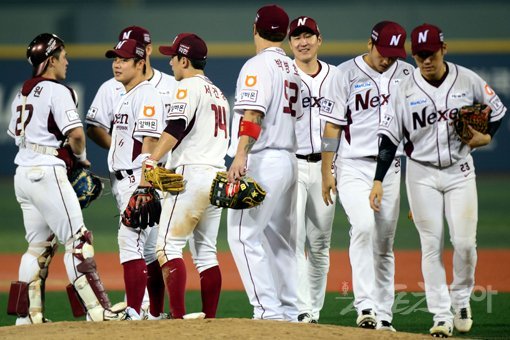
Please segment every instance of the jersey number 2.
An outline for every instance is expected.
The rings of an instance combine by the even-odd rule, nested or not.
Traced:
[[[214,105],[216,104],[211,104],[211,108],[214,112],[215,114],[215,126],[214,137],[218,137],[218,130],[223,130],[224,132],[225,140],[227,137],[227,131],[226,112],[225,107]]]
[[[33,107],[30,103],[25,105],[26,117],[23,125],[23,130],[25,130],[32,117],[33,111]],[[21,121],[22,105],[20,105],[16,107],[16,111],[20,114],[19,115],[16,121],[15,130],[15,135],[20,137],[21,133]]]

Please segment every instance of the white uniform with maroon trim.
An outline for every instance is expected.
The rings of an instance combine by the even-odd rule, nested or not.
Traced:
[[[14,163],[18,165],[14,179],[16,197],[22,210],[27,243],[36,249],[43,248],[51,234],[55,234],[62,245],[73,237],[84,224],[82,213],[78,199],[68,179],[64,161],[52,155],[41,153],[45,147],[48,152],[60,147],[65,138],[65,134],[71,130],[82,126],[71,89],[54,81],[45,80],[36,84],[27,96],[23,118],[26,147],[22,146],[21,137],[20,115],[23,101],[21,91],[17,94],[12,104],[12,115],[7,134],[13,137],[20,148]],[[19,280],[29,283],[37,279],[40,269],[37,258],[29,249],[22,257],[19,270]],[[78,273],[76,267],[80,262],[71,252],[65,252],[64,257],[65,268],[70,282],[74,282]],[[72,242],[65,246],[69,250],[75,246]],[[39,152],[34,151],[34,145],[38,148]]]
[[[253,177],[267,192],[265,200],[259,207],[243,210],[228,210],[228,241],[250,302],[254,306],[254,319],[272,319],[296,321],[298,313],[297,300],[296,235],[297,163],[295,154],[297,146],[295,132],[296,118],[302,114],[301,95],[301,81],[294,63],[281,48],[272,47],[265,49],[244,64],[237,81],[235,111],[232,127],[234,137],[228,153],[233,157],[237,149],[239,122],[245,110],[256,110],[265,114],[261,124],[261,133],[248,157],[247,175]]]
[[[303,111],[296,124],[296,133],[298,145],[297,153],[298,175],[297,204],[297,245],[296,249],[298,269],[298,304],[300,314],[309,313],[313,320],[318,320],[324,303],[329,265],[329,253],[333,220],[335,211],[335,204],[327,206],[322,199],[321,148],[321,140],[325,123],[319,116],[322,104],[325,110],[331,110],[334,106],[332,90],[332,84],[339,69],[322,61],[318,61],[320,65],[320,72],[313,76],[305,73],[296,65],[302,81],[301,90]]]
[[[389,98],[394,95],[389,89],[392,84],[397,84],[412,73],[413,66],[398,59],[386,72],[381,74],[370,67],[363,59],[362,55],[338,65],[339,77],[335,84],[337,88],[334,108],[329,112],[321,112],[321,118],[329,122],[342,126],[343,131],[335,165],[337,173],[337,183],[339,198],[351,224],[349,252],[353,278],[354,305],[359,315],[363,310],[370,309],[376,312],[378,320],[392,321],[392,307],[394,299],[394,264],[393,243],[399,211],[400,193],[400,158],[395,159],[383,182],[385,194],[382,203],[381,213],[374,213],[370,207],[368,198],[372,187],[378,151],[377,129],[379,122],[387,107]]]
[[[125,87],[113,77],[102,84],[98,90],[94,99],[88,111],[85,122],[88,124],[100,127],[110,132],[113,124],[114,116],[114,111],[118,103],[125,94]],[[175,89],[176,83],[174,77],[153,68],[152,69],[154,73],[149,82],[156,88],[162,99],[165,110],[167,113],[170,103],[171,97]],[[155,250],[158,231],[157,226],[150,229],[150,235],[145,247],[145,252],[144,256],[148,265],[156,260]],[[114,192],[118,209],[122,211],[123,202],[119,198],[119,194]],[[110,173],[110,177],[112,184],[112,189],[117,186],[116,182],[118,181],[114,173]]]
[[[112,129],[112,140],[108,155],[108,164],[110,172],[118,179],[112,183],[112,191],[117,201],[120,212],[124,211],[132,194],[140,182],[142,162],[147,155],[141,155],[143,137],[150,137],[159,138],[164,126],[164,116],[163,103],[161,97],[155,88],[147,81],[143,81],[124,95],[116,105]],[[128,228],[121,222],[118,235],[120,258],[121,263],[143,258],[149,256],[155,259],[155,251],[144,252],[148,235],[153,228],[148,228],[144,230]],[[147,263],[153,262],[146,258]]]
[[[167,195],[163,202],[157,246],[157,254],[160,265],[176,258],[182,258],[182,250],[189,239],[191,253],[196,267],[199,273],[218,265],[216,247],[217,236],[221,218],[222,209],[210,204],[209,195],[211,184],[218,171],[225,171],[225,156],[227,151],[229,138],[228,124],[230,117],[230,110],[228,102],[220,89],[213,84],[208,78],[202,75],[196,75],[180,81],[174,96],[166,119],[171,125],[173,120],[182,119],[186,121],[185,134],[172,151],[170,168],[183,175],[186,181],[186,190],[176,195]]]
[[[379,134],[386,135],[396,144],[403,140],[408,160],[406,175],[407,192],[414,220],[420,235],[422,251],[422,269],[424,278],[428,309],[434,316],[434,321],[453,321],[451,306],[457,309],[468,307],[474,284],[474,276],[477,259],[476,248],[476,232],[478,215],[477,194],[475,179],[475,170],[470,148],[461,142],[454,129],[453,122],[461,107],[478,103],[484,103],[491,106],[492,110],[490,121],[496,121],[503,118],[506,108],[492,89],[476,74],[468,69],[448,62],[448,76],[437,89],[422,78],[419,68],[415,70],[412,77],[401,84],[399,96],[391,98],[395,111],[388,111],[380,125]],[[443,222],[446,217],[454,248],[453,269],[453,281],[450,287],[451,299],[449,292],[442,256],[443,244]]]

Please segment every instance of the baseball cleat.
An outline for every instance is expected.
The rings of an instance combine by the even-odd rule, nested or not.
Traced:
[[[392,325],[392,323],[386,320],[382,320],[377,323],[376,330],[396,332],[396,330]]]
[[[313,320],[312,316],[308,313],[303,313],[298,315],[298,322],[303,323],[313,323],[314,320]]]
[[[190,313],[183,316],[183,319],[187,320],[200,319],[205,319],[205,313],[201,312],[197,312],[195,313]]]
[[[458,309],[455,314],[454,317],[454,323],[455,329],[461,333],[464,333],[469,332],[472,326],[473,323],[471,309],[468,305],[468,307]]]
[[[126,314],[125,320],[131,320],[135,321],[140,320],[142,319],[138,312],[132,308],[128,306],[125,310],[125,314]]]
[[[166,313],[160,313],[160,315],[156,317],[154,316],[149,312],[144,316],[143,320],[160,320],[171,319],[171,317]]]
[[[376,316],[372,309],[364,309],[366,310],[362,310],[362,312],[358,317],[356,321],[358,327],[362,328],[371,329],[375,329],[377,324],[376,317]]]
[[[442,338],[446,338],[453,335],[453,333],[452,326],[450,322],[442,321],[436,321],[433,326],[430,330],[430,334],[434,337]]]

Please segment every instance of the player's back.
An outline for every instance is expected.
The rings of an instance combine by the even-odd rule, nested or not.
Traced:
[[[195,76],[181,80],[178,85],[170,110],[169,119],[184,119],[186,123],[185,134],[172,151],[171,168],[175,168],[181,165],[198,164],[204,164],[219,167],[225,167],[224,158],[227,150],[229,139],[229,133],[228,124],[230,120],[230,110],[228,101],[220,89],[216,86],[206,77],[202,75]]]
[[[233,123],[233,136],[237,136],[238,130],[239,115],[243,114],[244,110],[254,110],[262,112],[265,116],[261,123],[262,131],[251,152],[260,151],[267,148],[274,149],[283,149],[292,152],[296,151],[296,142],[295,129],[296,117],[301,115],[302,108],[300,87],[301,81],[296,66],[281,48],[272,47],[264,50],[246,62],[240,73],[237,83],[235,110],[237,119]]]
[[[34,151],[35,147],[41,151],[41,147],[59,148],[65,139],[65,134],[72,129],[82,125],[76,106],[74,91],[56,81],[48,80],[37,81],[37,78],[25,82],[23,93],[27,95],[25,104],[21,91],[16,94],[11,107],[12,114],[8,132],[15,140],[18,146],[22,141],[22,133],[27,147],[21,147],[15,159],[15,164],[28,166],[33,165],[45,165],[62,164],[64,163],[53,155]],[[21,129],[21,119],[24,123],[24,130]],[[23,118],[21,115],[24,103]]]

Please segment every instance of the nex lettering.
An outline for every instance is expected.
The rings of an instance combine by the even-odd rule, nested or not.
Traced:
[[[317,107],[321,108],[321,103],[324,98],[325,97],[303,97],[302,102],[302,103],[303,108],[313,107],[311,108]]]
[[[437,122],[446,121],[450,120],[451,121],[455,120],[458,114],[459,110],[458,108],[448,109],[442,111],[434,112],[427,114],[427,107],[424,107],[421,113],[417,112],[412,112],[413,126],[413,130],[419,129],[417,127],[423,128],[427,126],[427,125],[431,125]]]
[[[118,113],[114,115],[114,118],[113,123],[116,124],[128,124],[128,116],[129,115],[125,114]]]
[[[362,94],[356,94],[355,99],[355,111],[366,110],[370,107],[369,106],[373,108],[387,104],[389,101],[390,94],[381,94],[381,96],[378,96],[370,97],[370,94],[371,90],[368,90],[363,97]]]

